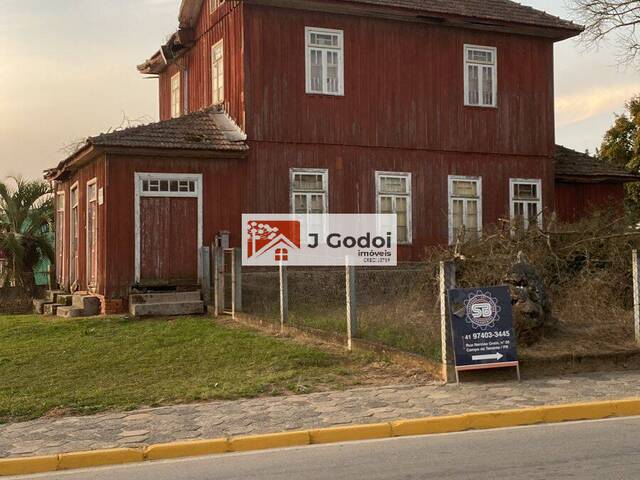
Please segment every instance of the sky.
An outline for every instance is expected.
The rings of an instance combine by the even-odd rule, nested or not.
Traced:
[[[64,148],[87,137],[122,125],[124,118],[147,123],[158,119],[157,81],[143,78],[134,67],[153,54],[176,28],[180,0],[0,0],[0,165],[0,179],[12,174],[28,178],[41,178],[43,169],[54,166],[66,156]],[[640,72],[632,67],[625,69],[617,66],[615,48],[613,44],[602,45],[598,51],[586,51],[577,41],[571,39],[555,45],[556,124],[557,142],[576,149],[594,151],[617,113],[623,113],[625,101],[640,91]],[[570,19],[574,17],[562,0],[519,0],[524,4]]]

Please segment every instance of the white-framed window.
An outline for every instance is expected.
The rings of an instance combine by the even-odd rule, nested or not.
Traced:
[[[221,4],[225,2],[225,0],[209,0],[210,6],[210,12],[213,13],[214,13]]]
[[[79,266],[79,230],[80,226],[79,219],[79,199],[78,182],[75,182],[72,186],[70,192],[71,208],[70,231],[70,250],[69,281],[72,286],[78,280]]]
[[[453,244],[459,239],[465,241],[479,238],[482,234],[482,177],[456,176],[449,176],[448,188],[449,202],[449,243]]]
[[[412,173],[382,172],[375,172],[377,214],[396,214],[397,218],[397,240],[399,244],[412,244]]]
[[[182,114],[187,115],[189,112],[189,70],[185,68],[182,72],[182,81],[181,79],[182,87]]]
[[[141,179],[142,184],[140,190],[141,194],[148,196],[163,196],[163,194],[167,194],[169,196],[179,196],[179,194],[184,194],[189,197],[196,193],[196,179],[188,179],[172,178],[169,174],[161,177],[157,177],[147,176]]]
[[[222,40],[214,45],[211,50],[212,78],[212,104],[215,105],[221,104],[224,100],[224,45]]]
[[[328,192],[329,188],[328,177],[328,170],[324,169],[290,169],[291,196],[291,212],[295,214],[324,214],[328,213]]]
[[[510,179],[510,216],[512,221],[527,229],[532,225],[538,224],[542,228],[543,224],[542,207],[542,183],[540,179]]]
[[[59,285],[64,285],[64,249],[65,227],[65,218],[66,196],[64,191],[58,191],[56,195],[56,227],[55,236],[56,246],[55,244],[56,252],[56,274]]]
[[[497,103],[497,49],[494,47],[488,47],[469,45],[464,45],[464,75],[465,97],[465,105],[469,106],[490,107],[496,107]]]
[[[178,72],[171,77],[171,118],[178,118],[181,114],[181,76],[180,72]]]
[[[321,28],[305,27],[306,73],[306,93],[311,94],[320,94],[340,96],[344,95],[344,32],[340,30],[333,30]]]
[[[86,265],[87,273],[87,286],[94,289],[97,285],[97,245],[98,237],[97,233],[98,227],[98,219],[97,221],[98,209],[97,180],[95,178],[87,182],[86,207],[86,251],[87,261]]]

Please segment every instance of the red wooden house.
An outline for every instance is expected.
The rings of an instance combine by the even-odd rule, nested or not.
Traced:
[[[182,0],[178,31],[151,58],[139,66],[140,73],[159,76],[160,122],[89,138],[85,146],[46,174],[58,186],[58,274],[61,285],[90,290],[103,297],[106,312],[123,308],[132,288],[199,284],[198,247],[210,244],[221,231],[230,231],[231,246],[240,246],[241,213],[329,212],[334,213],[397,213],[401,260],[419,259],[426,244],[450,242],[463,227],[469,236],[480,235],[483,227],[505,217],[540,218],[539,212],[558,210],[563,219],[579,216],[587,203],[576,199],[606,192],[618,199],[623,181],[634,179],[600,165],[577,176],[557,165],[554,126],[553,44],[581,33],[580,26],[508,0]]]

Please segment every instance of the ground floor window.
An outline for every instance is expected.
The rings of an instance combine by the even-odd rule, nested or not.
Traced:
[[[466,241],[476,239],[480,237],[482,232],[482,181],[481,177],[449,176],[449,242],[452,244],[459,240]]]
[[[295,214],[323,214],[328,213],[328,170],[318,169],[292,169],[290,173],[291,177],[291,211]]]
[[[397,238],[399,244],[410,244],[412,241],[412,214],[411,173],[383,172],[376,172],[376,187],[377,209],[377,214],[396,214],[397,218]]]
[[[55,233],[56,263],[56,277],[59,285],[64,285],[64,245],[65,223],[65,192],[59,191],[56,195],[56,229]]]
[[[69,280],[71,285],[72,285],[78,281],[79,260],[79,203],[78,184],[76,182],[71,189],[71,228],[70,235],[71,241],[70,272]]]
[[[87,252],[87,282],[89,287],[95,288],[97,284],[97,199],[97,181],[94,179],[87,183],[87,224],[86,229],[87,239],[86,244]]]
[[[511,219],[515,224],[527,229],[532,225],[539,225],[541,228],[543,223],[542,212],[542,204],[541,179],[510,179],[510,215]]]

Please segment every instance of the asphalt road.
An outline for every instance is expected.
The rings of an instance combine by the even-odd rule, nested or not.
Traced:
[[[640,417],[633,418],[551,425],[350,443],[216,456],[32,476],[18,478],[64,480],[182,480],[241,479],[256,478],[268,480],[293,479],[316,480],[399,479],[471,479],[548,480],[552,479],[603,480],[640,479]]]

